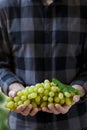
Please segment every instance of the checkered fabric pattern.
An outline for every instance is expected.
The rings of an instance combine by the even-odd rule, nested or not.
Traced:
[[[65,83],[70,84],[79,84],[83,86],[87,91],[87,12],[87,0],[54,0],[53,3],[48,6],[43,5],[42,0],[0,0],[0,85],[4,93],[7,94],[8,87],[11,83],[16,82],[20,82],[25,86],[41,82],[45,79],[49,79],[50,80],[54,77]],[[87,103],[86,98],[72,107],[68,113],[63,115],[62,114],[58,115],[49,114],[44,112],[39,112],[36,116],[32,117],[28,116],[25,117],[19,114],[11,112],[9,119],[11,130],[44,130],[42,129],[49,130],[47,129],[54,130],[87,130]]]

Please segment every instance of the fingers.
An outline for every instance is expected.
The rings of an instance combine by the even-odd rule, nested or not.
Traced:
[[[48,107],[44,107],[43,106],[42,111],[50,113],[52,113],[52,112]]]
[[[58,110],[54,105],[50,104],[49,103],[48,107],[51,112],[52,110],[52,113],[56,114],[60,114],[60,110],[59,112]]]
[[[56,114],[64,114],[68,112],[71,107],[72,106],[68,106],[64,105],[66,106],[61,106],[60,104],[56,104],[55,106],[51,104],[49,104],[48,107],[46,107],[42,108],[42,111],[51,113]]]
[[[18,108],[14,111],[21,114],[25,116],[29,115],[32,116],[33,116],[39,111],[41,110],[38,108],[34,108],[34,110],[31,104],[30,105],[26,107],[25,105],[21,105],[18,107],[16,107]]]
[[[18,106],[15,110],[15,112],[20,113],[27,107],[25,105],[22,105]]]
[[[32,109],[32,105],[27,106],[29,107],[25,107],[25,108],[22,112],[21,110],[21,114],[25,116],[29,115],[29,113],[30,113]]]
[[[72,106],[65,106],[67,105],[63,106],[59,105],[61,104],[56,104],[55,106],[51,104],[49,104],[48,107],[44,107],[43,106],[42,111],[55,114],[64,114],[68,112],[71,107]],[[33,108],[31,104],[27,107],[24,105],[20,105],[20,106],[16,108],[15,112],[20,113],[25,116],[30,115],[30,116],[34,116],[37,112],[41,110],[40,108]]]
[[[36,108],[32,109],[32,111],[28,114],[31,116],[37,115],[35,114],[39,111],[41,111],[37,108]]]
[[[64,114],[68,112],[71,107],[72,106],[66,106],[68,105],[62,106],[58,104],[55,105],[55,106],[58,111],[62,114]]]
[[[50,104],[49,103],[48,107],[44,107],[43,106],[42,111],[55,114],[60,114],[60,110],[59,112],[54,105]]]

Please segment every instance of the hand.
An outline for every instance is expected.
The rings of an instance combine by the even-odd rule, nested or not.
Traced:
[[[48,107],[41,108],[43,109],[41,110],[49,113],[58,114],[64,114],[68,112],[72,105],[68,106],[68,105],[61,106],[60,104],[56,104],[55,106],[51,104],[49,104]],[[82,95],[81,96],[79,95],[75,95],[73,98],[73,105],[80,100],[80,97],[83,96],[84,96],[85,92],[85,91],[82,86],[78,85],[75,85],[71,86],[81,91],[82,93]]]
[[[81,91],[81,97],[85,95],[85,93],[86,93],[84,88],[80,85],[73,85],[72,87],[77,89]]]
[[[25,89],[23,88],[25,87],[21,84],[19,83],[12,83],[9,87],[9,91],[8,89],[9,93],[8,91],[8,96],[13,97],[15,97],[18,91]]]
[[[30,105],[26,107],[25,105],[21,105],[16,108],[15,112],[19,113],[25,116],[29,115],[32,116],[36,115],[38,111],[42,110],[39,108],[33,108],[33,107],[30,103]]]
[[[22,104],[23,105],[18,106],[14,111],[21,114],[25,116],[29,115],[34,116],[39,110],[40,112],[40,108],[34,108],[34,110],[31,104],[28,106],[26,106]],[[18,91],[20,91],[24,89],[24,86],[22,84],[18,83],[14,83],[9,86],[9,90],[8,95],[11,97],[15,97]]]
[[[68,112],[72,105],[65,105],[61,106],[60,104],[54,104],[56,105],[49,104],[48,107],[43,107],[42,110],[43,111],[50,113],[57,114],[64,114]],[[73,97],[73,104],[74,104],[80,100],[80,96],[76,95]]]

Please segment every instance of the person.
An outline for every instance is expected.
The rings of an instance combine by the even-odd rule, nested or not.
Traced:
[[[15,111],[11,111],[9,115],[8,121],[10,130],[49,130],[87,130],[87,102],[86,98],[87,86],[87,12],[87,1],[85,0],[24,0],[0,0],[0,85],[3,92],[4,93],[9,96],[14,97],[17,93],[19,91],[30,85],[42,82],[46,79],[50,80],[55,77],[64,83],[69,84],[73,87],[78,89],[82,92],[82,96],[75,95],[73,99],[75,105],[69,106],[62,106],[58,104],[53,105],[49,105],[43,108],[33,108],[31,104],[27,107],[21,104]]]

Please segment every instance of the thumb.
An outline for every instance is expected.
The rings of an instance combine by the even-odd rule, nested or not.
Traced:
[[[11,90],[8,95],[11,97],[15,97],[17,93],[16,91]]]
[[[80,99],[80,95],[75,95],[73,98],[74,103],[75,102],[78,102]]]

